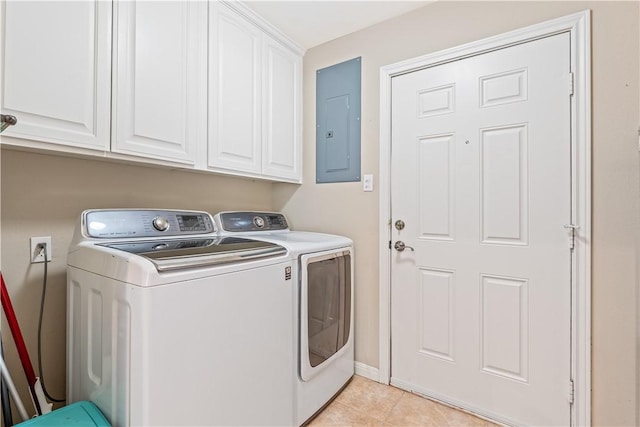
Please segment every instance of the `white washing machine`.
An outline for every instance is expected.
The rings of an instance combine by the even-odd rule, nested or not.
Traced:
[[[67,401],[91,400],[99,407],[114,426],[192,425],[291,425],[296,423],[294,401],[296,359],[293,339],[297,317],[291,257],[285,248],[276,244],[244,238],[218,237],[213,219],[206,212],[157,210],[90,210],[83,213],[68,255],[68,292]]]
[[[214,218],[221,234],[227,236],[240,236],[275,244],[287,248],[294,266],[292,273],[296,305],[294,341],[296,358],[294,393],[295,405],[295,425],[302,425],[327,404],[347,384],[354,374],[353,275],[353,242],[346,237],[327,234],[289,230],[285,215],[278,213],[252,212],[220,212]]]

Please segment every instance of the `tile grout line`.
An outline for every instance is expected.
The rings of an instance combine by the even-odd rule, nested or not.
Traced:
[[[353,405],[340,402],[337,402],[343,404],[341,405],[356,412],[361,415],[363,415],[368,418],[384,422],[385,420],[386,419],[381,419],[370,415],[370,414],[365,411],[360,409],[359,407],[353,406]]]
[[[366,412],[360,409],[359,407],[355,406],[349,402],[338,401],[337,397],[332,404],[338,404],[343,407],[350,410],[354,411],[359,414],[377,420],[377,418],[373,417],[372,417]],[[347,386],[340,394],[344,393],[347,389],[348,387],[353,385],[353,382]]]
[[[400,397],[397,399],[395,403],[387,413],[382,421],[386,423],[395,408],[399,403],[400,401],[404,396],[407,392],[403,390],[399,389],[397,389],[401,391]]]
[[[393,410],[397,405],[406,392],[396,387],[386,385],[386,387],[395,389],[401,392],[399,396],[395,402],[392,406],[387,412],[382,414],[381,417],[373,416],[367,412],[361,409],[357,406],[353,406],[351,403],[339,402],[335,403],[339,403],[346,408],[350,409],[366,417],[380,422],[385,423],[390,416]],[[376,386],[381,384],[366,378],[363,378],[364,382],[363,384],[367,384],[365,388],[370,388],[368,384],[370,382]]]
[[[360,408],[350,405],[342,403],[341,404],[341,405],[348,409],[350,409],[354,411],[360,415],[364,416],[369,419],[371,419],[377,421],[383,422],[386,420],[372,416],[368,413],[365,411],[360,409]]]

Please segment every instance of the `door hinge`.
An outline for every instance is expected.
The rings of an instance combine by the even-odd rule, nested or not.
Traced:
[[[570,380],[569,383],[568,400],[570,404],[573,404],[575,399],[575,385],[573,380]]]
[[[580,228],[578,225],[572,224],[565,224],[563,227],[569,231],[569,248],[573,250],[575,246],[576,232],[576,230]]]
[[[570,96],[574,95],[574,88],[575,84],[574,73],[569,73],[569,94]]]

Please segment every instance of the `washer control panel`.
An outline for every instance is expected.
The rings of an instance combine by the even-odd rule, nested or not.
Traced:
[[[164,217],[160,216],[153,218],[152,224],[156,230],[161,231],[166,231],[169,227],[169,221]]]
[[[90,210],[83,212],[82,219],[84,233],[87,237],[98,238],[118,238],[172,236],[178,236],[198,234],[208,234],[216,232],[215,224],[210,214],[199,211],[153,210],[131,209],[116,210],[102,209],[100,210]]]
[[[259,212],[222,212],[216,215],[216,220],[221,229],[228,232],[272,231],[283,230],[287,230],[288,226],[286,218],[283,214],[279,213]]]

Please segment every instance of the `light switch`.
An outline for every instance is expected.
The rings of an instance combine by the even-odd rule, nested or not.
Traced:
[[[365,174],[363,178],[363,191],[368,192],[372,192],[373,190],[373,175],[371,174]]]

